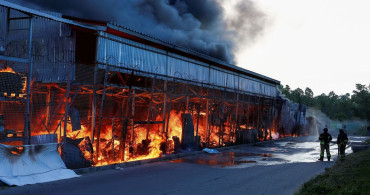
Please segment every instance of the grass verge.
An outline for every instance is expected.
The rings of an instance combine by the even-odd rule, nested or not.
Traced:
[[[370,150],[366,150],[361,152],[351,154],[347,156],[345,161],[338,161],[331,167],[327,169],[324,173],[309,181],[304,184],[301,188],[295,195],[308,194],[370,194]]]

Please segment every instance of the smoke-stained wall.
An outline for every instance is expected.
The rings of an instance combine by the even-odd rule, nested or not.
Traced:
[[[233,53],[237,48],[237,44],[243,39],[253,40],[263,30],[264,24],[264,14],[258,10],[251,0],[240,0],[233,9],[235,13],[233,17],[225,18],[225,11],[222,6],[223,0],[134,0],[122,0],[124,1],[110,0],[101,1],[97,0],[27,0],[8,0],[10,1],[34,8],[39,9],[56,11],[64,14],[91,19],[106,21],[114,21],[122,25],[155,37],[186,47],[222,60],[234,65],[234,58]]]

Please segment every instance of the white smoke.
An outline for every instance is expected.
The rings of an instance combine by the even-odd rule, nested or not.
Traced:
[[[367,122],[363,120],[347,120],[343,121],[335,120],[330,119],[329,117],[319,110],[311,107],[310,106],[307,110],[306,114],[307,122],[307,128],[309,128],[310,134],[311,135],[318,135],[323,132],[323,128],[328,128],[330,134],[334,136],[335,136],[339,133],[339,129],[343,129],[349,134],[354,134],[361,128],[365,128],[367,124]]]

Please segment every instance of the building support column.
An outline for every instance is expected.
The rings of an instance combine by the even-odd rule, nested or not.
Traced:
[[[27,94],[26,109],[25,114],[24,133],[24,137],[23,144],[25,145],[29,145],[30,143],[30,138],[31,134],[30,129],[30,118],[29,120],[30,115],[30,111],[31,93],[31,88],[33,72],[33,60],[32,53],[33,33],[33,19],[34,18],[30,17],[29,24],[29,36],[28,55],[28,64],[27,68],[28,70],[27,85]]]
[[[114,162],[115,160],[114,154],[115,156],[114,151],[114,136],[115,122],[115,117],[113,117],[112,120],[112,132],[111,130],[112,134],[111,140],[112,142],[112,146],[111,150],[112,154],[111,161]]]
[[[150,127],[150,123],[152,120],[152,111],[153,101],[155,88],[156,78],[154,77],[152,85],[151,95],[150,104],[148,111],[147,123],[147,127],[146,140],[149,140]]]
[[[96,65],[94,69],[94,76],[93,87],[92,102],[91,122],[91,127],[90,127],[92,132],[91,139],[92,137],[91,142],[94,143],[94,140],[96,128],[96,117],[97,99],[97,92],[96,94],[97,88],[97,78],[98,70],[98,65]]]
[[[64,121],[64,134],[62,152],[63,161],[65,162],[65,157],[66,153],[65,148],[67,144],[67,130],[68,116],[70,104],[69,106],[70,87],[70,64],[68,64],[67,83],[66,100],[65,110]]]
[[[129,85],[129,87],[127,101],[125,113],[125,116],[122,117],[122,126],[120,143],[120,147],[119,152],[120,150],[120,158],[123,163],[125,160],[126,139],[129,123],[129,113],[131,94],[131,85]],[[122,102],[122,110],[124,110],[125,106],[124,99]],[[134,135],[133,136],[134,138]]]
[[[201,107],[202,97],[202,93],[203,87],[200,87],[200,91],[198,95],[199,97],[199,103],[197,111],[197,121],[196,134],[196,138],[198,135],[199,126],[199,122]]]
[[[96,160],[99,161],[100,139],[101,128],[102,124],[103,117],[104,111],[103,113],[104,107],[104,103],[106,91],[106,88],[108,76],[108,68],[107,66],[105,70],[104,81],[103,92],[101,100],[100,109],[99,119],[97,135],[96,153]]]
[[[136,95],[136,91],[134,88],[132,91],[132,121],[131,119],[132,123],[132,136],[131,141],[134,142],[135,129],[134,125],[135,115],[135,107]]]
[[[165,131],[166,138],[166,142],[167,142],[169,137],[168,136],[169,122],[171,113],[172,105],[172,95],[174,92],[175,82],[174,84],[173,82],[171,91],[169,95],[169,100],[170,100],[168,112],[167,117],[166,132]]]
[[[226,94],[224,89],[223,93],[222,102],[222,107],[220,120],[219,135],[219,145],[220,147],[222,142],[223,143],[224,139],[223,141],[224,127],[224,119],[225,103],[226,99],[225,101],[226,96],[225,98]]]
[[[167,80],[165,80],[164,83],[164,91],[163,106],[163,113],[162,117],[163,121],[162,129],[162,133],[165,133],[166,131],[165,126],[166,128],[166,119],[165,121],[166,116],[167,100]]]

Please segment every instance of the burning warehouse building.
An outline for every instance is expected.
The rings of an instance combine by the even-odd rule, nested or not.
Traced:
[[[191,50],[148,36],[113,23],[84,20],[65,16],[57,13],[37,11],[4,1],[0,2],[0,142],[9,145],[25,145],[61,142],[61,154],[68,167],[73,168],[155,158],[161,155],[200,149],[204,147],[219,147],[236,144],[267,140],[284,135],[299,134],[304,121],[305,108],[280,98],[277,88],[279,81],[241,68]]]

